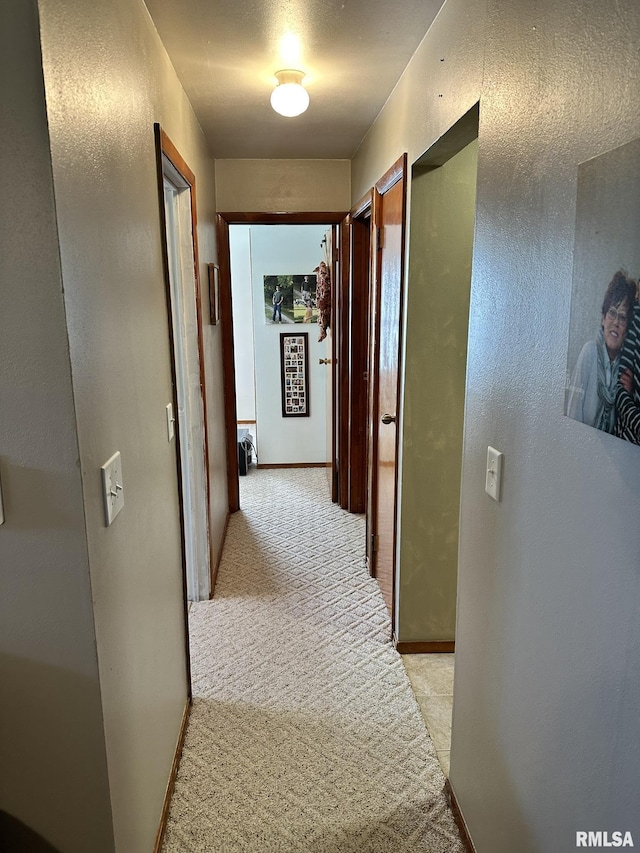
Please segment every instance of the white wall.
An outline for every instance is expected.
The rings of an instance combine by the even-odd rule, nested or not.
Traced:
[[[574,850],[578,830],[633,830],[636,847],[640,839],[637,710],[640,705],[640,560],[640,449],[564,417],[563,408],[574,244],[578,164],[640,136],[638,44],[640,40],[640,7],[635,0],[585,0],[579,3],[448,0],[353,161],[354,202],[405,149],[412,163],[479,99],[478,185],[471,297],[461,503],[456,667],[450,778],[479,853],[543,853]],[[484,492],[486,454],[489,443],[505,453],[502,502],[493,502]]]
[[[255,361],[254,338],[254,317],[252,295],[250,225],[229,225],[229,232],[233,317],[237,421],[256,421]],[[254,440],[257,436],[252,432]]]
[[[318,343],[318,324],[271,324],[265,322],[263,279],[264,275],[312,273],[323,258],[322,239],[329,227],[324,225],[253,225],[249,230],[251,261],[251,293],[245,294],[240,305],[234,289],[234,316],[249,298],[253,306],[256,376],[256,410],[259,464],[322,463],[327,461],[326,438],[326,367],[319,364],[319,359],[326,356],[326,343]],[[308,332],[310,417],[283,417],[281,399],[280,332]],[[242,348],[243,342],[236,339],[234,346]]]

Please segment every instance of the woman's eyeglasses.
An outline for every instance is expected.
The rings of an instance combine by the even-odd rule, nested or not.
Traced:
[[[628,317],[626,313],[618,312],[615,308],[611,307],[607,312],[607,316],[614,322],[618,322],[621,326],[626,326],[628,321]]]

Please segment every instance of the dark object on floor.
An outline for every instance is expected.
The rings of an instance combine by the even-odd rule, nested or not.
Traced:
[[[248,429],[244,428],[237,428],[238,452],[239,473],[242,477],[247,474],[248,465],[252,462],[252,458],[253,438]]]
[[[0,810],[0,850],[9,853],[58,853],[60,852],[39,835],[16,818]]]

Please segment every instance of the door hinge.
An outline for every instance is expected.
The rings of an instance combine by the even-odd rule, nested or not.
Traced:
[[[377,549],[378,540],[378,536],[377,535],[372,533],[370,536],[370,549],[371,553],[375,553]]]
[[[334,247],[332,251],[332,261],[334,264],[338,263],[339,259],[339,251],[337,247]]]
[[[384,248],[384,231],[382,226],[378,226],[376,233],[377,249],[380,250]]]

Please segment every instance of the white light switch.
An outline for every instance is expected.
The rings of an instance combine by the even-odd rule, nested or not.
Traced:
[[[175,427],[174,429],[175,420],[173,412],[173,407],[171,403],[166,406],[166,416],[167,422],[168,440],[169,442],[174,438],[175,434]]]
[[[124,506],[124,495],[120,452],[116,452],[101,468],[103,493],[105,512],[105,520],[106,526],[110,526],[117,515]]]
[[[503,454],[489,446],[487,454],[487,462],[485,490],[495,501],[500,501]]]

